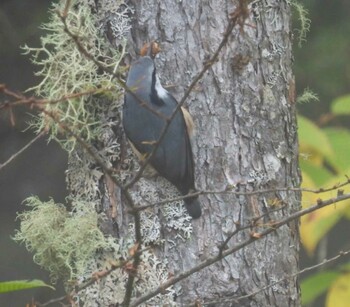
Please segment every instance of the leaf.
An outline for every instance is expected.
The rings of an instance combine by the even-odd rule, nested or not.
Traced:
[[[314,300],[325,292],[336,279],[340,274],[339,272],[331,271],[324,271],[326,272],[317,273],[307,278],[302,280],[301,285],[302,301],[303,305],[307,305],[314,301]]]
[[[9,292],[22,290],[27,289],[42,287],[48,287],[54,290],[56,289],[40,280],[14,280],[16,281],[12,281],[0,282],[0,293],[5,293]]]
[[[324,131],[308,119],[302,116],[298,115],[298,126],[299,128],[298,132],[300,147],[300,153],[308,153],[311,151],[312,155],[311,158],[312,160],[317,153],[321,155],[321,157],[329,157],[333,155],[333,150],[327,136]]]
[[[326,307],[347,307],[349,306],[350,298],[350,273],[346,273],[339,276],[336,280],[332,285],[328,293],[326,300]]]
[[[323,130],[327,136],[330,143],[335,153],[335,154],[331,156],[327,156],[327,160],[331,165],[338,173],[342,173],[345,169],[349,168],[350,162],[350,134],[349,130],[345,129],[335,128],[327,128]]]
[[[301,168],[303,173],[303,177],[307,175],[312,182],[314,183],[313,185],[315,188],[321,186],[322,186],[327,182],[333,177],[333,174],[327,169],[323,167],[318,166],[311,162],[312,161],[300,159],[299,162]],[[311,187],[309,186],[304,186],[309,188]]]
[[[302,242],[309,255],[313,254],[316,247],[319,242],[341,218],[341,212],[336,207],[331,205],[313,212],[301,218],[301,232]]]
[[[347,212],[349,210],[350,200],[345,200],[340,203],[331,205],[315,211],[301,218],[301,228],[300,226],[301,239],[304,247],[309,254],[313,253],[318,243],[334,226]],[[302,202],[303,208],[306,208],[317,203],[317,199],[321,198],[325,200],[338,196],[336,190],[331,191],[318,194],[303,192],[302,197]],[[333,178],[323,185],[325,188],[334,186],[344,181],[344,176],[338,176]],[[315,188],[312,179],[307,174],[303,174],[303,180],[302,187],[311,189]],[[349,187],[343,187],[344,193],[349,193],[350,189]]]
[[[350,95],[346,95],[344,96],[338,97],[338,98],[334,100],[331,104],[331,112],[337,115],[350,115]]]

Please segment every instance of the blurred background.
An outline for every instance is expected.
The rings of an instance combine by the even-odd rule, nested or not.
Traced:
[[[27,150],[11,163],[0,170],[0,281],[23,279],[41,279],[50,283],[47,272],[42,270],[33,263],[32,255],[28,253],[24,246],[14,242],[11,238],[19,224],[15,219],[17,212],[22,210],[22,201],[30,195],[37,195],[43,200],[48,200],[50,196],[58,202],[64,202],[66,194],[64,172],[67,166],[65,152],[54,142],[47,143],[43,138],[36,142]],[[38,83],[33,73],[36,69],[30,62],[29,58],[23,55],[20,46],[26,44],[30,46],[39,46],[41,33],[39,26],[48,19],[47,11],[52,1],[42,0],[23,1],[19,0],[1,0],[0,5],[0,84],[4,83],[9,88],[17,92],[21,92]],[[28,109],[14,109],[15,126],[11,124],[9,112],[0,112],[0,165],[24,146],[35,136],[31,131],[25,131],[26,123],[31,117],[28,113]],[[6,294],[0,294],[0,307],[24,307],[34,297],[39,301],[44,302],[56,296],[50,288],[42,290],[28,290]],[[0,100],[4,99],[0,95]]]
[[[307,40],[300,49],[295,43],[294,52],[295,60],[294,69],[298,94],[308,87],[319,96],[319,102],[298,105],[298,113],[310,119],[319,126],[330,124],[350,128],[348,119],[344,118],[325,120],[330,111],[331,102],[338,97],[350,93],[350,18],[350,0],[305,0],[301,2],[309,12],[311,23],[311,29],[307,36]],[[67,164],[65,152],[55,143],[40,139],[10,164],[0,170],[0,281],[19,279],[41,279],[50,284],[48,274],[33,263],[32,257],[22,245],[18,245],[10,239],[18,225],[15,220],[17,212],[22,210],[21,202],[30,195],[38,195],[41,200],[48,200],[51,196],[57,202],[63,202],[66,195],[64,174]],[[4,83],[11,89],[20,93],[38,82],[33,73],[36,69],[30,62],[29,58],[21,54],[20,45],[39,46],[41,33],[39,26],[48,19],[47,11],[51,2],[46,0],[1,0],[0,7],[0,83]],[[0,112],[0,164],[4,162],[31,140],[34,136],[31,131],[25,131],[26,121],[31,120],[27,110],[15,109],[15,122],[11,124],[10,113]],[[350,233],[349,220],[339,220],[318,244],[317,248],[311,252],[302,251],[301,268],[308,266],[350,246],[347,239],[338,235]],[[42,302],[60,295],[47,288],[43,290],[29,290],[7,294],[0,294],[0,307],[25,306],[33,297]],[[310,306],[324,306],[327,292],[323,292]],[[299,27],[297,16],[295,16],[294,29]]]

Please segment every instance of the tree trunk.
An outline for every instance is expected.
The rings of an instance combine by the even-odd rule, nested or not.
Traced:
[[[277,190],[289,187],[299,187],[298,150],[296,120],[294,100],[294,79],[291,69],[292,60],[291,31],[290,25],[291,13],[286,0],[256,1],[248,6],[250,10],[244,24],[235,26],[218,58],[197,85],[186,102],[196,124],[196,135],[192,141],[196,170],[196,185],[198,190],[219,192],[200,196],[203,213],[200,219],[191,221],[180,203],[148,209],[141,214],[143,247],[152,246],[137,269],[136,285],[145,281],[149,289],[135,288],[132,297],[131,302],[159,285],[170,277],[186,270],[219,253],[221,244],[239,227],[248,227],[234,235],[227,245],[231,247],[260,233],[275,221],[299,209],[300,203],[300,192]],[[298,222],[292,222],[236,252],[182,280],[149,304],[154,305],[170,304],[172,300],[183,306],[199,302],[213,306],[300,306],[300,301],[297,277],[289,278],[298,268],[299,237]],[[169,90],[179,101],[193,78],[203,67],[203,63],[211,57],[221,42],[230,17],[239,3],[230,0],[184,1],[163,0],[133,1],[128,4],[133,8],[131,33],[128,43],[131,58],[135,59],[138,49],[145,43],[155,39],[160,43],[161,51],[155,60],[162,84],[169,86]],[[177,196],[176,191],[160,178],[142,178],[131,192],[136,205],[142,205]],[[121,240],[128,241],[130,246],[135,243],[134,230],[130,225],[134,222],[124,198],[117,193],[117,214],[109,232]],[[130,167],[125,176],[138,167],[135,159],[130,160],[131,151],[125,142],[122,160]],[[150,267],[162,267],[157,280],[153,280],[146,266],[147,260]],[[251,294],[266,286],[285,278],[285,280],[252,296],[236,301],[238,297]],[[110,202],[106,199],[104,209],[110,218]],[[249,192],[268,188],[271,192],[254,194]],[[107,184],[106,194],[114,190]],[[230,192],[247,192],[238,195]]]

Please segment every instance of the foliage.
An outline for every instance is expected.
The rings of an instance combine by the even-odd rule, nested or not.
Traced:
[[[322,187],[328,187],[335,186],[341,182],[344,182],[345,176],[350,175],[350,133],[349,129],[336,127],[329,127],[321,128],[303,116],[299,116],[300,163],[303,173],[303,182],[302,187],[310,189],[318,189]],[[313,254],[320,240],[325,237],[328,233],[342,218],[349,219],[350,215],[350,201],[346,200],[341,206],[330,206],[314,212],[301,218],[301,237],[303,245],[309,255]],[[349,302],[350,288],[345,283],[349,284],[349,273],[343,274],[339,272],[331,271],[327,271],[312,276],[302,282],[303,303],[306,304],[311,302],[324,292],[328,290],[327,297],[327,306],[342,306],[341,302]],[[336,98],[331,104],[331,112],[329,118],[334,118],[338,116],[346,116],[350,114],[350,95]],[[315,204],[321,195],[303,192],[303,206],[304,208],[311,204]],[[322,193],[322,198],[331,198],[336,196],[334,191]],[[349,188],[344,188],[344,193],[350,193]]]
[[[339,276],[339,272],[329,271],[317,273],[306,279],[301,282],[302,300],[304,305],[308,304],[314,301],[315,299],[326,291],[336,279]]]
[[[350,95],[346,95],[338,98],[332,103],[332,113],[336,115],[350,115]]]
[[[18,291],[27,289],[43,287],[47,287],[53,289],[54,291],[54,288],[40,280],[16,280],[12,281],[0,282],[0,294],[14,291]]]
[[[327,296],[326,305],[330,307],[332,306],[341,307],[345,307],[349,306],[350,298],[350,273],[348,272],[344,274],[342,274],[332,283]]]

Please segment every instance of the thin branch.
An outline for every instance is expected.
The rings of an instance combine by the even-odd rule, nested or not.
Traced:
[[[350,254],[350,250],[346,251],[340,251],[337,255],[333,257],[328,259],[324,259],[323,261],[312,266],[307,267],[293,274],[289,275],[261,288],[256,291],[249,294],[237,297],[233,296],[234,297],[227,297],[221,300],[217,300],[201,302],[202,306],[222,303],[229,302],[233,302],[237,303],[241,300],[249,298],[254,296],[268,289],[273,287],[278,284],[285,281],[286,280],[291,279],[302,274],[306,272],[312,271],[320,267],[322,267],[339,259],[340,258]],[[187,305],[190,307],[195,307],[195,305],[190,304],[192,305]]]
[[[132,302],[130,306],[135,307],[144,302],[163,292],[164,290],[195,273],[217,262],[225,257],[234,253],[240,250],[258,240],[266,236],[275,231],[282,226],[303,216],[324,207],[340,202],[344,200],[350,199],[350,194],[342,194],[344,195],[339,195],[335,198],[332,198],[324,201],[319,199],[315,205],[305,209],[298,211],[279,221],[277,221],[269,228],[261,232],[256,236],[252,236],[248,239],[224,251],[220,251],[217,255],[206,259],[193,268],[181,273],[165,282],[157,288],[138,298],[133,302]]]
[[[6,166],[9,164],[21,154],[46,133],[44,132],[42,132],[35,137],[19,150],[14,154],[6,161],[2,164],[0,164],[0,171]]]
[[[63,302],[65,300],[69,300],[70,296],[68,293],[67,295],[66,295],[52,299],[44,303],[35,302],[36,305],[34,305],[40,307],[44,307],[48,306],[52,304]]]
[[[77,286],[76,289],[69,294],[48,301],[44,303],[42,303],[36,302],[37,306],[41,307],[48,306],[51,304],[55,303],[60,302],[66,299],[68,300],[81,291],[87,288],[98,281],[99,280],[106,277],[111,274],[111,273],[117,269],[122,268],[126,265],[137,256],[139,256],[144,252],[150,249],[151,247],[149,246],[147,247],[134,252],[136,253],[135,254],[122,261],[118,264],[112,264],[111,268],[107,270],[103,271],[98,271],[92,274],[92,276],[89,280],[84,283]]]
[[[51,105],[55,104],[72,99],[84,96],[89,95],[97,94],[103,92],[111,91],[114,89],[102,88],[89,90],[76,93],[63,95],[62,97],[55,99],[39,99],[32,97],[27,97],[22,94],[18,94],[8,89],[4,86],[0,86],[0,92],[2,92],[8,96],[16,99],[15,101],[7,102],[0,104],[0,110],[5,108],[14,107],[21,105],[27,105],[31,106],[33,104],[41,105],[45,105],[49,104]]]
[[[67,34],[73,39],[80,52],[86,57],[95,63],[99,67],[106,71],[110,74],[115,77],[121,87],[129,93],[144,107],[155,113],[158,117],[163,117],[163,115],[155,110],[149,108],[147,104],[142,101],[131,89],[129,89],[125,82],[119,78],[114,71],[99,61],[84,48],[80,42],[79,37],[71,32],[66,22],[67,13],[63,15],[59,13],[59,15],[64,25],[64,29]],[[137,247],[141,246],[142,242],[141,223],[140,212],[135,209],[135,204],[128,190],[127,185],[122,186],[118,184],[120,188],[122,193],[125,197],[133,213],[135,225],[135,238]],[[126,286],[125,297],[124,295],[123,306],[129,306],[132,294],[135,277],[136,274],[130,273]],[[141,254],[136,253],[134,258],[133,265],[134,270],[137,271],[138,266],[141,261]],[[114,182],[115,178],[109,174]]]
[[[126,289],[122,305],[127,307],[130,305],[133,289],[136,274],[130,272],[129,277],[126,285]],[[140,247],[142,243],[141,222],[140,212],[135,210],[134,210],[133,214],[135,223],[135,238],[138,249]],[[124,194],[126,198],[129,205],[130,205],[132,209],[135,209],[135,205],[128,190],[127,190],[123,188],[122,191]],[[138,267],[141,261],[141,253],[136,253],[134,258],[133,265],[133,269],[137,272]]]
[[[167,118],[163,114],[154,109],[149,106],[139,97],[134,93],[134,91],[127,86],[124,80],[123,80],[116,74],[115,69],[112,69],[103,63],[98,60],[81,44],[79,36],[71,32],[67,24],[66,20],[67,16],[66,13],[61,13],[57,11],[58,15],[60,18],[64,26],[64,30],[73,40],[81,54],[91,61],[100,69],[114,77],[118,84],[122,88],[136,99],[140,105],[148,110],[160,118],[164,119],[166,122]]]
[[[234,28],[237,23],[241,24],[240,18],[246,19],[245,11],[243,8],[245,4],[244,0],[240,0],[239,5],[233,13],[230,19],[227,27],[223,35],[223,37],[218,47],[211,58],[205,62],[203,67],[201,71],[194,77],[191,83],[185,93],[183,97],[178,104],[171,115],[167,120],[166,124],[162,130],[159,137],[157,141],[153,147],[151,152],[143,162],[139,170],[136,174],[125,186],[125,188],[130,188],[139,180],[148,164],[158,148],[160,144],[164,138],[167,131],[172,121],[176,115],[180,110],[187,98],[190,94],[197,83],[201,80],[203,76],[210,67],[216,62],[219,55],[222,49],[226,44],[230,35]]]
[[[232,14],[227,27],[223,35],[223,37],[218,47],[210,59],[206,61],[203,68],[193,79],[182,99],[180,100],[179,105],[182,106],[190,94],[197,83],[201,80],[208,69],[212,67],[212,65],[216,62],[221,51],[226,44],[230,35],[237,23],[242,24],[247,17],[245,13],[246,11],[246,5],[244,1],[240,0],[239,5],[236,9]]]
[[[142,241],[140,221],[140,214],[134,203],[128,190],[141,176],[144,169],[164,137],[171,122],[197,83],[203,76],[206,71],[215,63],[220,52],[227,42],[229,36],[237,23],[241,24],[238,18],[245,17],[239,6],[234,13],[224,34],[224,36],[218,48],[210,60],[205,63],[203,68],[193,80],[184,95],[177,107],[169,118],[166,118],[166,125],[163,130],[160,137],[157,142],[152,151],[138,172],[130,182],[123,186],[113,175],[113,169],[108,168],[102,160],[89,145],[67,127],[60,123],[66,132],[74,136],[83,147],[95,160],[102,168],[110,176],[114,183],[120,187],[128,203],[133,211],[135,222],[135,234],[136,242],[141,244]],[[131,304],[131,306],[136,306],[160,293],[173,284],[204,268],[248,245],[259,238],[252,237],[250,239],[238,245],[224,251],[221,251],[217,256],[207,259],[194,268],[180,274],[176,277],[170,279],[157,289],[141,297]],[[283,225],[303,215],[318,209],[327,205],[326,202],[321,201],[316,205],[315,209],[308,212],[305,210],[299,211],[299,215],[293,214],[279,222],[275,223],[273,228],[270,228],[262,232],[259,237],[265,236],[274,231]],[[80,43],[78,36],[70,32],[65,21],[65,15],[60,15],[64,23],[66,32],[73,38],[82,54],[88,57],[97,65],[107,71],[110,69],[99,62],[86,51]],[[135,276],[130,274],[127,284],[126,292],[123,304],[129,306]],[[115,76],[121,86],[129,93],[136,96],[114,72],[110,71],[111,75]],[[335,199],[331,199],[329,204],[350,198],[350,195],[340,195]],[[140,260],[141,254],[136,253],[134,259],[134,266],[136,270]],[[46,114],[50,114],[45,109],[35,106]],[[240,5],[244,2],[240,0]],[[300,211],[306,213],[300,214]],[[144,104],[141,100],[143,106]]]
[[[86,57],[90,60],[96,65],[106,71],[110,74],[115,77],[120,86],[136,98],[140,105],[150,110],[160,117],[164,117],[162,114],[151,108],[145,103],[130,89],[128,87],[124,81],[119,78],[114,71],[99,61],[92,55],[87,51],[81,43],[78,36],[71,32],[68,26],[66,21],[67,15],[67,10],[65,10],[64,14],[58,13],[64,26],[64,30],[74,41],[80,52]],[[131,186],[125,185],[121,185],[112,174],[111,170],[106,166],[102,160],[95,160],[101,165],[112,180],[114,182],[120,187],[122,193],[126,199],[128,204],[131,208],[134,217],[135,227],[135,238],[137,246],[141,246],[142,242],[141,224],[140,211],[135,210],[136,206],[128,190]],[[130,273],[126,286],[125,297],[124,295],[123,306],[129,306],[132,294],[135,277],[136,274]],[[138,253],[136,253],[133,263],[133,267],[136,272],[138,267],[141,261],[141,255]],[[84,143],[84,145],[87,150],[91,149]],[[94,152],[90,150],[91,154]]]
[[[303,192],[315,194],[319,194],[332,191],[336,191],[345,186],[350,185],[350,179],[346,175],[346,181],[337,184],[327,188],[312,189],[306,188],[283,187],[279,188],[279,187],[268,189],[262,189],[250,191],[244,191],[236,192],[238,191],[233,191],[231,187],[223,190],[203,190],[192,193],[182,196],[167,199],[146,205],[138,206],[134,209],[139,211],[147,209],[152,207],[159,206],[173,202],[183,200],[201,195],[211,195],[226,194],[230,194],[238,196],[249,196],[253,195],[270,193],[281,192]],[[241,184],[239,185],[243,186],[246,184]]]
[[[61,128],[71,135],[74,136],[83,147],[94,159],[112,179],[115,184],[122,188],[122,184],[113,176],[113,169],[107,167],[102,160],[87,143],[67,127],[64,123],[60,122],[55,114],[47,111],[42,107],[36,104],[32,98],[26,99],[31,102],[33,106],[37,108],[42,112],[49,116],[59,124]],[[322,188],[317,190],[297,188],[291,188],[269,189],[246,192],[234,192],[229,190],[219,191],[203,191],[195,194],[224,193],[232,193],[238,195],[252,195],[254,194],[281,191],[303,191],[313,193],[319,193],[326,192],[338,189],[350,183],[348,177],[345,182],[333,186],[329,188]],[[226,256],[228,252],[232,253],[240,249],[230,250],[222,251],[228,242],[227,239],[222,246],[219,256],[209,260],[204,267],[210,265]],[[326,205],[328,203],[320,201],[319,205],[317,205],[316,209],[310,208],[299,216],[306,214]],[[329,204],[349,198],[348,195],[341,195],[336,199],[330,200]],[[187,196],[156,203],[158,204],[185,198]],[[126,190],[122,189],[123,195],[129,195]],[[201,269],[201,267],[193,269],[195,270],[189,274],[191,274]],[[274,230],[270,230],[266,233],[259,234],[263,236],[273,231]],[[247,242],[245,246],[256,240],[257,238],[254,239]],[[181,279],[188,277],[186,274],[181,274]],[[19,96],[13,93],[13,96],[23,99],[23,96]],[[134,265],[138,266],[139,260],[135,260]],[[129,203],[133,204],[131,198],[127,197]],[[133,211],[139,211],[132,204]],[[275,223],[274,228],[278,228],[279,223]],[[130,285],[133,278],[132,276],[129,285]],[[230,239],[237,232],[234,232]],[[128,289],[132,289],[131,285]],[[249,227],[247,226],[243,228]]]
[[[157,141],[153,147],[150,153],[142,164],[139,170],[131,180],[121,188],[123,194],[125,195],[133,213],[135,221],[135,238],[137,243],[141,244],[142,242],[140,216],[140,212],[134,208],[136,208],[133,201],[128,193],[128,189],[132,187],[140,178],[164,138],[169,127],[172,121],[197,83],[203,76],[206,71],[214,64],[221,50],[227,42],[228,38],[237,22],[240,18],[245,16],[242,9],[243,7],[244,1],[240,1],[240,6],[236,9],[229,22],[229,24],[224,34],[222,41],[214,54],[210,60],[206,62],[202,70],[194,79],[180,102],[175,109],[170,117],[165,119],[166,123]],[[107,68],[105,65],[96,60],[81,44],[78,36],[74,35],[69,29],[66,22],[66,18],[67,14],[58,14],[60,16],[65,28],[65,32],[74,40],[80,52],[95,63],[99,67]],[[125,298],[124,296],[123,306],[129,306],[131,298],[135,276],[130,274],[127,284]],[[127,91],[140,100],[126,85],[124,81],[120,80],[118,76],[116,76],[118,83]],[[135,271],[136,270],[140,261],[140,257],[135,257],[134,262]],[[141,101],[139,105],[146,107],[148,106]],[[115,76],[114,72],[108,69],[111,74]]]
[[[159,294],[167,288],[208,266],[245,247],[275,231],[282,226],[305,215],[324,207],[344,200],[350,199],[350,194],[346,194],[344,195],[340,195],[336,198],[329,199],[324,201],[318,201],[318,203],[311,207],[294,213],[283,219],[278,222],[275,222],[273,226],[259,234],[259,236],[251,237],[245,241],[231,248],[224,251],[219,251],[218,255],[207,259],[195,267],[189,270],[179,274],[179,275],[170,279],[151,292],[141,297],[131,304],[131,306],[136,306]],[[300,274],[324,265],[350,253],[350,251],[341,252],[336,256],[330,259],[324,261],[311,267],[303,269],[299,272],[292,275]],[[147,247],[146,249],[138,250],[135,255],[122,262],[120,265],[116,266],[102,276],[107,276],[114,270],[121,267],[138,255],[141,255],[143,251],[151,247]],[[95,278],[92,279],[80,286],[75,290],[75,294],[91,285],[98,280]],[[282,279],[246,296],[235,298],[238,300],[254,295],[284,280]],[[237,227],[239,228],[233,232],[235,234],[242,230],[251,227],[249,226],[242,227]],[[50,301],[50,303],[66,299],[67,295]],[[49,302],[45,303],[38,306],[47,306]]]

